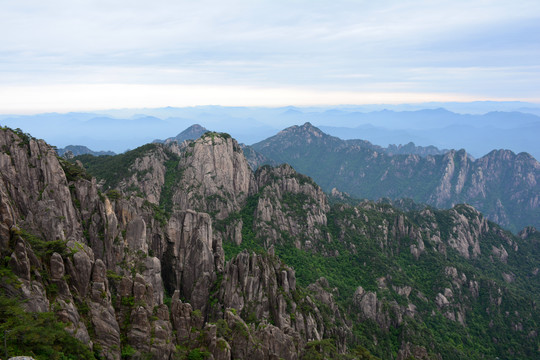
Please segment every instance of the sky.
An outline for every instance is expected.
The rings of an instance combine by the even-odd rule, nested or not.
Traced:
[[[415,103],[433,101],[474,101],[479,100],[540,102],[540,0],[369,1],[317,0],[226,1],[144,0],[87,1],[81,0],[0,0],[0,113],[26,113],[76,111],[116,108],[209,105],[261,106],[402,103]]]

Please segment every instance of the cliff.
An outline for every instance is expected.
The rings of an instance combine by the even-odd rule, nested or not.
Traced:
[[[422,156],[423,152],[402,154],[397,151],[388,151],[360,140],[343,140],[326,134],[309,123],[299,126],[295,126],[285,129],[274,136],[252,145],[253,149],[265,157],[280,163],[288,163],[298,171],[311,177],[329,194],[334,187],[355,197],[376,200],[384,197],[392,199],[406,198],[440,208],[449,208],[460,203],[469,203],[486,215],[488,219],[516,232],[528,225],[540,226],[540,204],[538,200],[540,192],[540,163],[527,153],[516,154],[508,150],[494,150],[482,157],[475,160],[464,150],[453,150]]]
[[[226,134],[208,133],[197,140],[176,144],[151,144],[114,157],[77,157],[72,163],[57,157],[50,146],[26,134],[5,128],[0,131],[0,232],[2,305],[16,306],[6,299],[17,299],[26,312],[46,316],[75,340],[65,340],[51,352],[82,358],[170,359],[175,358],[243,359],[374,358],[370,353],[386,358],[480,358],[485,355],[521,358],[536,357],[539,282],[536,232],[529,228],[519,238],[501,229],[468,204],[445,210],[426,208],[405,212],[389,205],[370,202],[331,205],[320,187],[310,178],[285,165],[274,168],[267,166],[253,174],[237,142]],[[39,358],[49,358],[33,338],[21,337],[7,338],[10,350],[30,349]],[[15,323],[17,318],[7,314],[0,331]],[[88,174],[83,165],[99,179]]]

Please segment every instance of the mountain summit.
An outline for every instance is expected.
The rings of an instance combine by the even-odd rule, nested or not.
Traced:
[[[165,140],[154,140],[153,143],[168,143],[174,141],[181,143],[186,140],[193,140],[197,139],[206,132],[209,130],[198,124],[194,124],[186,129],[180,133],[175,137],[168,138]]]
[[[253,149],[271,160],[292,165],[297,171],[310,175],[328,194],[334,187],[358,198],[378,199],[384,197],[393,199],[408,198],[441,208],[448,208],[460,203],[469,203],[485,213],[488,218],[516,232],[527,225],[540,226],[540,163],[527,153],[516,154],[509,150],[495,150],[474,161],[465,150],[452,150],[440,155],[391,154],[400,149],[395,147],[383,148],[362,140],[343,140],[326,134],[309,123],[300,126],[292,126],[265,140],[252,145]]]

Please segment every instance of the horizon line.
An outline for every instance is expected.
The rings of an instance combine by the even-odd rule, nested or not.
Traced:
[[[265,87],[210,85],[152,85],[130,84],[65,84],[61,85],[40,85],[0,86],[0,115],[32,115],[50,113],[91,112],[136,109],[184,108],[210,106],[276,108],[284,107],[381,106],[417,105],[435,103],[468,103],[491,102],[497,103],[518,102],[540,105],[540,98],[483,96],[471,94],[439,93],[433,92],[405,92],[333,90],[291,87]]]

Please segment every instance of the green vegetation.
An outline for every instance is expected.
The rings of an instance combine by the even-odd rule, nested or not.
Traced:
[[[37,256],[41,258],[49,258],[55,251],[64,257],[67,256],[72,255],[72,251],[66,247],[67,242],[62,240],[46,241],[37,236],[34,235],[24,229],[20,229],[15,231],[15,235],[21,236],[24,240],[28,242]]]
[[[421,346],[431,354],[444,354],[444,358],[452,359],[513,356],[522,359],[535,357],[538,342],[536,338],[523,336],[525,332],[538,328],[540,318],[533,304],[539,301],[540,284],[530,276],[540,260],[537,249],[539,241],[524,242],[493,224],[489,225],[490,231],[483,233],[479,240],[482,256],[466,259],[453,248],[446,246],[444,252],[420,231],[425,249],[418,259],[411,252],[411,246],[418,244],[405,229],[432,229],[434,221],[442,239],[445,243],[455,236],[456,222],[465,217],[475,230],[478,215],[470,206],[460,205],[451,210],[437,210],[429,208],[433,219],[421,213],[427,207],[415,205],[411,200],[403,203],[404,208],[414,210],[405,212],[394,207],[388,202],[377,203],[369,202],[357,203],[357,207],[334,203],[327,215],[327,225],[320,228],[321,233],[330,235],[315,241],[314,250],[297,249],[293,238],[286,232],[280,232],[282,240],[274,245],[275,254],[288,265],[295,269],[299,291],[324,276],[332,288],[338,288],[335,297],[340,308],[354,319],[361,312],[352,301],[355,290],[361,285],[366,291],[376,292],[379,305],[391,324],[387,330],[371,320],[353,322],[354,340],[348,345],[353,349],[357,347],[356,358],[370,358],[371,354],[384,358],[396,357],[405,339],[416,346]],[[243,242],[239,247],[230,240],[223,242],[227,260],[244,249],[259,252],[264,251],[264,239],[257,236],[254,215],[258,200],[264,189],[249,198],[245,207],[239,212],[216,224],[218,230],[242,219]],[[302,223],[313,200],[303,194],[283,193],[281,204],[287,215]],[[331,338],[320,342],[309,343],[304,358],[338,358]],[[524,249],[525,257],[511,250],[506,264],[490,257],[493,248],[502,244],[508,249],[508,240],[503,239],[510,239]],[[447,310],[436,307],[435,298],[447,288],[456,292]],[[398,326],[394,307],[407,307],[409,303],[415,304],[417,314],[413,317],[404,316]],[[445,272],[446,268],[456,268],[459,278],[466,278],[458,288]],[[445,311],[451,311],[453,317],[460,311],[465,311],[465,326],[448,318]],[[394,287],[410,286],[412,290],[408,297],[398,294]],[[507,283],[502,276],[502,272],[516,275],[513,283]],[[403,218],[404,235],[396,232],[399,217]],[[470,281],[478,283],[479,294],[476,296]],[[524,331],[512,330],[510,324],[520,324]],[[241,313],[245,320],[251,319],[249,309]],[[501,295],[502,305],[495,305],[495,299]]]
[[[209,358],[209,357],[211,354],[211,353],[205,350],[202,350],[198,348],[191,350],[188,354],[186,359],[189,360],[203,360]]]
[[[216,137],[217,138],[228,139],[232,137],[227,133],[224,133],[211,131],[207,131],[200,137],[203,138],[211,138],[213,145]]]
[[[58,160],[63,169],[65,174],[68,181],[76,181],[80,179],[91,180],[91,176],[82,168],[77,165],[66,160],[58,156]]]
[[[64,330],[67,324],[59,322],[53,312],[31,313],[23,309],[21,300],[13,297],[13,289],[19,288],[20,284],[10,268],[10,256],[5,256],[0,263],[0,338],[2,346],[6,340],[8,353],[13,356],[22,354],[35,357],[37,359],[95,359],[94,355],[88,347]],[[51,254],[56,252],[65,257],[73,253],[67,248],[65,242],[60,240],[48,242],[24,230],[16,230],[12,235],[15,240],[19,235],[29,246],[42,263],[48,264]],[[38,276],[44,285],[52,305],[58,291],[57,285],[49,281],[50,275],[47,267],[34,269],[32,276]],[[11,254],[13,248],[3,249],[2,255]],[[80,312],[84,317],[84,310],[81,306]],[[10,247],[14,246],[10,241]],[[39,275],[34,274],[39,271]]]
[[[114,201],[117,200],[121,199],[122,195],[121,194],[118,190],[114,189],[111,189],[107,191],[106,194],[109,199]]]
[[[122,351],[121,353],[122,359],[128,359],[136,353],[136,350],[132,347],[130,345],[126,344],[126,345],[122,347]]]
[[[370,144],[340,140],[328,135],[315,128],[299,127],[282,133],[253,145],[252,148],[274,162],[291,164],[299,173],[310,175],[327,193],[336,188],[355,197],[375,200],[384,197],[394,199],[409,198],[419,203],[426,203],[440,207],[449,207],[461,202],[471,204],[487,215],[496,216],[503,221],[509,230],[516,232],[529,225],[540,227],[540,207],[528,205],[528,200],[535,197],[538,192],[538,187],[524,180],[528,175],[538,179],[540,174],[533,164],[518,155],[499,156],[497,152],[493,152],[476,161],[471,160],[463,149],[452,153],[427,157],[404,155],[389,155]],[[453,168],[453,176],[446,180],[450,182],[450,193],[448,198],[440,196],[440,186],[448,168]],[[486,181],[480,184],[475,180],[478,174],[484,174]]]
[[[3,346],[5,340],[7,344],[7,348],[8,354],[12,356],[22,354],[44,360],[55,359],[62,360],[75,359],[95,359],[94,355],[90,349],[85,345],[65,331],[65,324],[56,320],[55,316],[52,312],[40,313],[29,313],[22,308],[18,300],[0,294],[0,342]]]
[[[165,162],[166,171],[165,176],[165,181],[161,191],[160,202],[159,209],[166,214],[171,214],[173,207],[172,197],[174,193],[175,188],[181,179],[184,170],[179,167],[180,158],[174,154],[169,154],[170,159]]]
[[[116,188],[121,180],[127,177],[131,174],[130,168],[134,163],[137,158],[141,157],[146,153],[155,149],[158,145],[151,143],[121,154],[112,156],[111,155],[95,156],[87,154],[78,156],[73,159],[73,161],[80,160],[88,172],[99,180],[105,180],[105,189]]]
[[[254,217],[259,199],[259,194],[247,197],[246,204],[239,213],[233,213],[227,218],[221,221],[216,221],[215,228],[220,231],[225,230],[225,227],[239,220],[242,220],[242,242],[240,245],[236,245],[231,239],[223,242],[226,260],[229,260],[245,249],[256,252],[261,253],[265,252],[263,245],[256,237],[253,226],[254,226]]]

